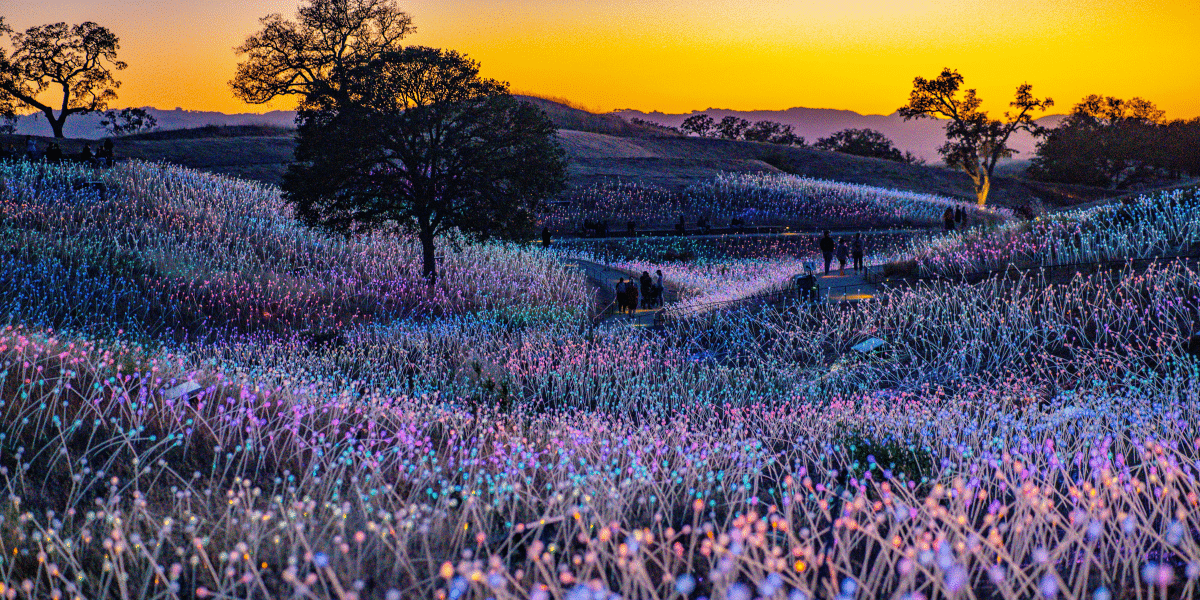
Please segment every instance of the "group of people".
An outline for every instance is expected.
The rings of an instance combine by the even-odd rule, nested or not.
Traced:
[[[965,208],[961,206],[955,207],[948,207],[943,214],[944,227],[946,231],[953,231],[957,228],[961,228],[965,226],[967,222],[967,214]]]
[[[615,288],[616,302],[619,312],[632,316],[639,307],[639,295],[642,309],[662,305],[664,288],[662,270],[656,270],[656,276],[652,277],[648,271],[643,271],[642,275],[636,280],[631,277],[627,281],[625,277],[620,278]]]
[[[58,143],[52,141],[43,152],[39,150],[37,143],[32,137],[27,136],[25,140],[25,150],[22,154],[12,144],[0,151],[0,160],[26,160],[32,162],[44,161],[48,163],[55,164],[66,162],[76,162],[95,167],[112,167],[115,157],[113,140],[107,139],[94,153],[89,145],[85,144],[79,152],[73,155],[66,154]]]
[[[845,266],[849,259],[853,258],[853,268],[856,273],[863,269],[864,245],[861,233],[856,233],[849,242],[845,236],[841,237],[836,243],[832,237],[829,230],[824,230],[823,235],[817,242],[824,261],[824,274],[829,276],[832,261],[836,255],[839,262],[839,276],[843,276],[845,272]]]

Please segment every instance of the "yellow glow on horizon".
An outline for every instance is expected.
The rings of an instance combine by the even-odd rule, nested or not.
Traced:
[[[1200,51],[1195,32],[1200,30],[1200,5],[1187,1],[1067,0],[1051,3],[1016,0],[920,0],[839,0],[835,2],[788,0],[398,0],[414,16],[418,30],[409,43],[458,49],[483,63],[485,75],[509,82],[515,90],[565,98],[599,111],[627,108],[680,112],[713,108],[774,110],[793,107],[840,108],[867,114],[889,114],[905,102],[914,75],[935,76],[944,65],[958,69],[993,109],[1003,109],[1017,85],[1028,80],[1037,94],[1054,96],[1060,113],[1089,93],[1150,99],[1174,118],[1200,117]],[[244,112],[289,108],[285,102],[266,107],[245,105],[233,97],[227,85],[238,60],[231,49],[258,28],[258,18],[272,12],[294,15],[295,0],[209,0],[137,2],[106,0],[74,0],[15,6],[0,0],[0,13],[17,29],[50,22],[94,20],[113,29],[122,39],[122,58],[132,65],[118,77],[124,82],[118,105]]]

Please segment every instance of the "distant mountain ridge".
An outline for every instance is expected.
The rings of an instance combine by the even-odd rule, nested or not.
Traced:
[[[906,121],[896,113],[889,115],[864,115],[850,110],[805,108],[799,107],[783,110],[742,111],[716,108],[688,113],[645,112],[629,109],[606,114],[595,114],[564,105],[552,99],[520,96],[544,109],[561,129],[587,131],[612,135],[637,137],[662,133],[630,122],[635,118],[676,128],[687,118],[695,114],[708,114],[717,120],[730,115],[753,121],[770,120],[792,125],[795,132],[810,143],[846,128],[871,128],[886,134],[901,151],[909,151],[933,164],[941,161],[936,149],[944,143],[943,122],[926,119]],[[294,127],[296,111],[278,111],[230,114],[213,111],[195,111],[178,108],[171,110],[142,107],[158,121],[160,131],[214,126],[246,126]],[[64,133],[69,138],[95,140],[106,136],[99,126],[102,114],[73,115],[67,121]],[[51,129],[40,112],[18,118],[17,131],[18,135],[52,136]],[[1036,149],[1036,141],[1028,134],[1018,131],[1009,144],[1019,151],[1015,159],[1029,159]],[[1061,121],[1063,115],[1049,115],[1036,120],[1042,126],[1053,127]]]
[[[212,111],[195,111],[178,108],[166,110],[149,107],[142,107],[158,121],[159,130],[191,129],[212,125],[220,126],[241,125],[259,125],[277,127],[294,127],[296,111],[272,111],[264,113],[247,113],[229,114]],[[98,126],[104,115],[98,114],[76,115],[68,117],[64,129],[64,135],[69,138],[80,139],[99,139],[106,136],[105,131]],[[53,134],[44,116],[40,112],[20,117],[17,124],[17,134],[49,137]]]
[[[296,111],[273,111],[265,113],[245,113],[229,114],[212,111],[194,111],[178,108],[167,110],[150,107],[141,107],[157,120],[159,126],[157,131],[166,131],[214,126],[222,127],[237,126],[261,126],[295,128]],[[543,109],[560,129],[583,131],[621,136],[635,136],[662,134],[656,128],[630,123],[626,118],[611,114],[595,114],[570,105],[565,101],[534,96],[516,95],[519,99],[529,102]],[[106,136],[105,131],[99,127],[103,114],[69,116],[64,129],[64,136],[74,139],[99,139]],[[52,137],[52,131],[41,112],[19,117],[16,134]]]
[[[838,131],[851,128],[870,128],[885,134],[901,151],[909,151],[931,163],[941,162],[936,150],[945,142],[943,127],[945,122],[926,119],[906,121],[896,113],[888,115],[864,115],[853,111],[836,109],[817,109],[797,107],[785,110],[769,111],[743,111],[711,108],[707,110],[678,114],[632,110],[620,110],[613,113],[629,119],[636,118],[672,127],[679,127],[685,119],[696,114],[708,114],[718,121],[726,116],[740,117],[750,121],[769,120],[791,125],[796,134],[804,137],[809,144]],[[1036,140],[1026,132],[1017,132],[1009,142],[1019,152],[1014,159],[1028,159],[1036,149]],[[1049,115],[1037,119],[1038,124],[1054,128],[1062,119],[1063,115]]]

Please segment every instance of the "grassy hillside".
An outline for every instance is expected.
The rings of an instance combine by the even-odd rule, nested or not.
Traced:
[[[0,317],[20,318],[26,323],[84,331],[122,330],[151,338],[180,342],[232,335],[290,335],[295,332],[339,331],[344,327],[409,319],[490,314],[519,303],[496,304],[500,298],[517,294],[524,313],[575,314],[589,301],[573,271],[547,256],[512,245],[470,243],[454,234],[438,240],[438,284],[430,286],[421,275],[419,246],[411,235],[379,235],[348,240],[309,229],[293,218],[275,188],[176,167],[129,161],[99,172],[77,165],[53,166],[0,162],[0,298]],[[106,184],[107,194],[75,189],[74,180],[94,177]],[[557,271],[565,279],[553,285],[542,285]]]
[[[264,183],[277,184],[291,159],[294,145],[291,131],[283,128],[230,126],[163,131],[115,139],[115,151],[119,159],[138,159],[154,162],[162,161],[200,170]],[[78,153],[87,143],[94,151],[100,143],[94,140],[69,140],[56,140],[67,155]],[[24,149],[24,136],[0,136],[0,145]],[[34,137],[40,149],[44,150],[54,139]]]
[[[687,137],[618,137],[590,132],[562,131],[560,135],[570,159],[570,173],[573,184],[582,185],[617,178],[679,189],[725,172],[785,172],[810,177],[968,199],[973,199],[970,180],[965,174],[936,166],[914,165],[816,150],[761,143]],[[1023,206],[1037,201],[1049,206],[1063,206],[1098,200],[1117,195],[1112,191],[1078,186],[1046,184],[1010,177],[999,177],[994,181],[991,201],[1001,206]]]
[[[563,99],[518,95],[521,100],[534,104],[545,111],[547,115],[560,129],[604,134],[622,137],[674,137],[677,135],[664,128],[631,122],[622,117],[612,114],[598,114],[590,112]]]

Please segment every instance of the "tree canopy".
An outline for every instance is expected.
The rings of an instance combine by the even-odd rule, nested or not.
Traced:
[[[721,119],[715,126],[718,134],[721,138],[731,140],[738,140],[742,138],[746,130],[750,127],[751,123],[745,119],[730,115]]]
[[[690,115],[680,126],[681,131],[694,135],[707,138],[716,137],[729,140],[741,140],[763,142],[787,145],[804,145],[805,140],[793,132],[792,126],[769,120],[763,120],[752,123],[746,119],[730,115],[723,118],[719,122],[706,113]]]
[[[347,102],[309,107],[301,112],[296,159],[284,177],[285,196],[306,222],[329,230],[350,233],[395,226],[415,228],[423,248],[424,272],[430,283],[436,279],[435,236],[451,227],[491,235],[521,234],[531,229],[540,202],[565,187],[565,154],[558,143],[555,126],[539,108],[512,98],[505,83],[479,77],[479,64],[456,52],[413,46],[386,54],[337,75]]]
[[[837,152],[859,156],[877,158],[900,162],[914,163],[920,160],[910,153],[902,152],[894,146],[892,141],[883,133],[869,128],[859,129],[852,128],[839,131],[827,137],[819,139],[813,146],[818,149]]]
[[[42,112],[47,118],[55,137],[62,138],[65,121],[73,114],[85,114],[107,110],[109,102],[116,99],[119,83],[113,73],[128,66],[117,58],[119,38],[106,28],[92,21],[70,26],[63,22],[32,27],[23,32],[15,32],[0,19],[0,34],[8,35],[11,42],[11,54],[0,48],[0,116],[12,117],[17,107],[24,106]],[[45,97],[53,93],[53,102]]]
[[[157,119],[142,108],[131,108],[106,111],[98,126],[113,136],[127,135],[152,131],[158,127]]]
[[[235,51],[247,59],[238,65],[235,77],[230,83],[236,96],[247,103],[264,104],[281,96],[298,96],[303,106],[345,102],[348,82],[345,78],[358,69],[388,54],[403,50],[402,40],[414,31],[411,17],[399,9],[393,0],[312,0],[299,8],[296,21],[288,20],[275,13],[261,19],[262,29],[249,37]]]
[[[693,134],[700,137],[714,137],[716,130],[716,122],[711,116],[702,113],[690,116],[684,120],[680,127],[682,131]]]
[[[789,145],[804,145],[804,139],[795,134],[791,125],[768,120],[760,120],[749,126],[743,134],[744,140]]]
[[[1165,113],[1149,101],[1139,98],[1126,99],[1091,95],[1082,99],[1058,127],[1052,130],[1039,145],[1028,173],[1033,177],[1042,180],[1124,189],[1154,179],[1162,169],[1170,170],[1172,161],[1167,156],[1173,146],[1169,133],[1182,132],[1186,129],[1178,125],[1174,128],[1165,127]]]
[[[943,118],[948,120],[945,126],[947,142],[937,150],[947,165],[965,171],[972,180],[978,204],[984,206],[987,200],[993,172],[999,159],[1012,157],[1016,152],[1006,144],[1014,131],[1021,130],[1040,135],[1043,129],[1033,121],[1033,111],[1045,111],[1054,104],[1051,98],[1039,99],[1032,96],[1032,86],[1027,83],[1019,85],[1010,106],[1015,110],[1004,112],[1004,120],[992,119],[986,111],[980,110],[982,102],[974,89],[967,89],[960,95],[964,77],[955,70],[945,68],[936,79],[915,78],[908,103],[899,109],[899,114],[907,120],[919,118]]]

